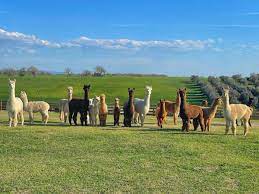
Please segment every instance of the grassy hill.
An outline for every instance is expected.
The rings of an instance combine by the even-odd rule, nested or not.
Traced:
[[[83,84],[91,84],[92,88],[91,87],[90,97],[93,97],[95,95],[106,94],[108,104],[112,104],[115,97],[119,97],[123,103],[127,99],[128,95],[127,90],[128,87],[135,87],[136,91],[135,96],[138,97],[143,98],[144,94],[144,85],[152,85],[153,89],[151,100],[152,105],[157,103],[161,97],[162,98],[173,100],[175,99],[177,89],[183,87],[189,88],[190,94],[199,91],[194,86],[188,85],[189,78],[185,77],[156,77],[146,76],[142,77],[126,76],[116,76],[94,77],[87,77],[75,76],[67,77],[63,75],[43,75],[35,77],[30,76],[20,77],[16,77],[17,82],[16,87],[16,95],[18,96],[21,90],[26,91],[30,100],[45,100],[49,102],[56,102],[60,99],[66,97],[66,90],[67,86],[73,86],[74,90],[74,97],[83,97],[83,89],[82,91]],[[8,100],[8,77],[1,75],[0,78],[0,100]],[[197,99],[192,102],[197,103]]]

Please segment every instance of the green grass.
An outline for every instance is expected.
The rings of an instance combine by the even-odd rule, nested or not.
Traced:
[[[51,113],[50,126],[43,126],[36,121],[36,125],[13,128],[7,128],[7,112],[0,112],[0,192],[34,192],[72,192],[124,192],[201,193],[257,193],[259,189],[259,154],[258,150],[259,144],[259,127],[254,127],[246,138],[242,134],[242,129],[238,127],[238,136],[224,135],[224,126],[213,126],[210,133],[193,132],[187,133],[180,132],[180,125],[172,127],[170,119],[164,129],[158,129],[155,125],[155,117],[148,117],[145,127],[122,128],[109,126],[100,128],[88,127],[73,127],[59,125],[57,113]],[[259,122],[253,121],[254,125],[258,126]],[[221,118],[214,123],[222,122]],[[37,115],[36,120],[40,120]]]
[[[85,77],[75,76],[67,77],[63,75],[45,75],[35,77],[35,78],[31,76],[19,77],[16,78],[17,82],[16,87],[16,95],[19,96],[21,89],[27,92],[29,100],[45,100],[49,102],[57,102],[58,100],[67,96],[66,91],[67,86],[73,86],[74,90],[74,97],[83,97],[83,84],[87,84],[90,83],[92,87],[90,93],[90,97],[93,97],[95,95],[106,94],[108,104],[113,104],[115,97],[119,97],[123,103],[128,97],[127,88],[132,87],[136,88],[135,96],[142,98],[144,97],[144,85],[152,85],[153,89],[151,99],[152,104],[156,104],[160,98],[164,98],[174,100],[176,95],[176,90],[179,88],[184,87],[186,82],[190,78],[178,77],[151,77],[117,76],[93,77]],[[4,76],[0,76],[0,91],[1,89],[0,98],[2,100],[7,100],[8,96],[8,77]]]

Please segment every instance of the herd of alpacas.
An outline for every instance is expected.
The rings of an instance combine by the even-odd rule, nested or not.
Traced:
[[[195,131],[200,125],[201,131],[210,131],[211,124],[216,114],[219,105],[223,105],[223,112],[226,122],[226,127],[225,134],[228,134],[230,127],[234,136],[236,134],[236,120],[243,120],[244,131],[244,135],[247,135],[249,127],[251,126],[250,121],[253,110],[251,107],[243,104],[230,104],[229,99],[229,88],[223,88],[223,93],[221,97],[215,99],[211,106],[208,107],[206,102],[204,102],[205,106],[194,105],[187,103],[187,88],[177,90],[175,102],[162,99],[160,101],[157,105],[156,111],[157,125],[162,128],[164,123],[166,123],[166,118],[169,114],[173,116],[173,120],[175,125],[177,124],[177,119],[179,115],[182,120],[182,130],[187,132],[190,130],[190,126],[192,123]],[[73,98],[73,87],[67,87],[67,98],[59,100],[60,116],[60,120],[66,124],[67,119],[72,126],[72,122],[77,126],[77,115],[80,114],[80,119],[81,125],[88,125],[88,119],[91,126],[97,126],[99,117],[99,126],[106,126],[108,111],[105,94],[100,95],[90,99],[89,96],[91,85],[83,85],[84,94],[84,98]],[[42,122],[46,125],[48,121],[50,105],[46,102],[42,101],[29,101],[25,91],[20,91],[20,98],[15,96],[15,88],[16,80],[9,80],[9,97],[6,108],[8,113],[9,121],[9,126],[17,126],[18,120],[20,120],[22,126],[24,123],[23,111],[28,112],[30,125],[33,123],[33,114],[39,112],[42,117]],[[146,86],[144,99],[134,98],[135,88],[128,88],[128,100],[123,105],[123,112],[124,116],[123,125],[126,127],[131,127],[132,123],[139,123],[144,127],[145,118],[150,108],[150,101],[152,90],[152,86]],[[114,122],[114,126],[119,126],[121,111],[119,98],[115,98],[113,112]]]

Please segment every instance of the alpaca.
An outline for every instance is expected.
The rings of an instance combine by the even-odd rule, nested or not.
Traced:
[[[142,128],[143,127],[146,114],[149,112],[150,104],[150,98],[152,90],[152,87],[150,86],[146,86],[145,89],[145,98],[143,99],[135,98],[134,101],[135,112],[134,113],[134,118],[135,124],[138,119],[138,115],[140,118]]]
[[[172,114],[173,115],[174,125],[177,125],[177,121],[180,111],[180,96],[178,91],[177,90],[177,94],[175,102],[170,101],[166,100],[165,103],[165,107],[168,114]],[[159,111],[160,103],[158,103],[157,106],[156,111],[156,115]],[[166,121],[166,117],[164,121],[165,123]]]
[[[253,110],[253,109],[243,104],[230,104],[229,101],[229,89],[223,89],[223,98],[222,96],[223,104],[223,111],[226,122],[226,127],[225,134],[227,134],[230,128],[230,124],[231,126],[231,127],[233,135],[236,135],[236,121],[238,118],[238,120],[242,119],[244,123],[244,135],[246,136],[248,132],[249,128],[249,120],[252,114]]]
[[[114,126],[118,125],[119,126],[120,111],[119,98],[115,98],[115,102],[113,114],[114,116]]]
[[[193,120],[194,130],[198,130],[197,129],[200,123],[201,129],[203,132],[204,130],[204,124],[203,111],[201,107],[196,105],[189,105],[186,101],[186,96],[187,90],[186,88],[184,89],[179,89],[180,99],[181,97],[180,110],[180,116],[182,119],[183,126],[182,127],[182,131],[187,131],[188,133],[190,126],[190,122],[192,118]]]
[[[13,127],[12,126],[16,127],[18,122],[18,115],[21,122],[22,127],[24,123],[23,110],[23,103],[21,99],[17,97],[15,97],[15,88],[16,80],[10,80],[9,78],[9,85],[8,83],[9,89],[9,97],[6,106],[6,110],[8,111],[9,123],[9,127]]]
[[[164,126],[162,126],[166,118],[167,114],[165,100],[161,100],[160,98],[159,111],[157,114],[157,125],[161,127],[161,128]]]
[[[72,124],[72,119],[73,117],[74,124],[77,125],[77,117],[78,111],[80,114],[80,119],[82,127],[85,123],[86,127],[88,125],[87,120],[87,112],[89,112],[89,91],[91,86],[89,85],[84,85],[83,89],[84,91],[84,99],[75,99],[73,98],[69,103],[69,122],[71,126]]]
[[[28,101],[28,99],[27,95],[25,91],[21,91],[20,96],[23,102],[23,106],[24,110],[25,111],[29,113],[29,117],[30,123],[31,125],[33,122],[33,113],[35,113],[40,112],[42,117],[42,122],[46,125],[48,121],[49,115],[48,113],[50,106],[47,102],[41,101]]]
[[[212,106],[210,107],[202,107],[204,120],[205,127],[205,131],[210,131],[210,129],[211,123],[215,116],[217,111],[218,106],[221,104],[221,100],[220,98],[216,98],[212,104]]]
[[[249,99],[248,103],[245,104],[251,108],[253,108],[253,104],[254,98],[249,97]],[[249,126],[252,127],[251,121],[251,117],[249,120]],[[239,126],[238,121],[237,119],[236,121],[236,125]],[[241,124],[243,127],[243,123],[241,119]]]
[[[97,118],[99,114],[99,109],[100,97],[96,96],[95,97],[95,98],[88,100],[93,102],[89,102],[89,111],[90,121],[90,125],[95,126],[97,126],[97,122],[98,118]]]
[[[73,91],[73,87],[67,87],[67,99],[61,99],[59,103],[60,119],[62,121],[65,123],[66,123],[69,113],[69,103],[72,99]]]
[[[100,101],[99,112],[99,118],[100,126],[106,126],[106,122],[108,113],[108,110],[107,105],[105,100],[105,96],[103,93],[100,97]]]
[[[124,126],[127,127],[131,127],[132,119],[135,109],[134,104],[134,94],[135,88],[132,89],[128,88],[129,99],[128,100],[124,105],[123,107],[124,117]]]

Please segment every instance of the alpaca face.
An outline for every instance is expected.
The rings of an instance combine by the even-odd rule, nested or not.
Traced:
[[[20,93],[20,97],[24,99],[27,98],[27,95],[25,91],[21,91]]]
[[[179,89],[179,92],[181,99],[186,99],[186,97],[187,89],[185,88],[183,89]]]
[[[115,106],[119,106],[119,98],[115,98]]]
[[[150,95],[152,91],[152,87],[150,86],[146,86],[145,89],[145,91],[147,95]]]
[[[70,93],[70,96],[73,92],[73,87],[68,87],[67,89],[69,95]]]
[[[95,96],[95,98],[93,100],[93,104],[97,105],[100,101],[100,97],[99,96]]]
[[[100,97],[100,100],[102,103],[105,102],[105,95],[103,93]]]
[[[10,89],[14,89],[15,87],[16,79],[12,80],[9,79],[9,87]]]
[[[130,89],[132,88],[128,88],[129,97],[133,98],[134,96],[134,94],[135,88]]]
[[[222,103],[222,102],[221,98],[216,98],[215,101],[216,106],[217,105],[221,105]]]
[[[84,85],[83,89],[87,94],[90,90],[90,86],[91,88],[90,84],[88,85]]]

